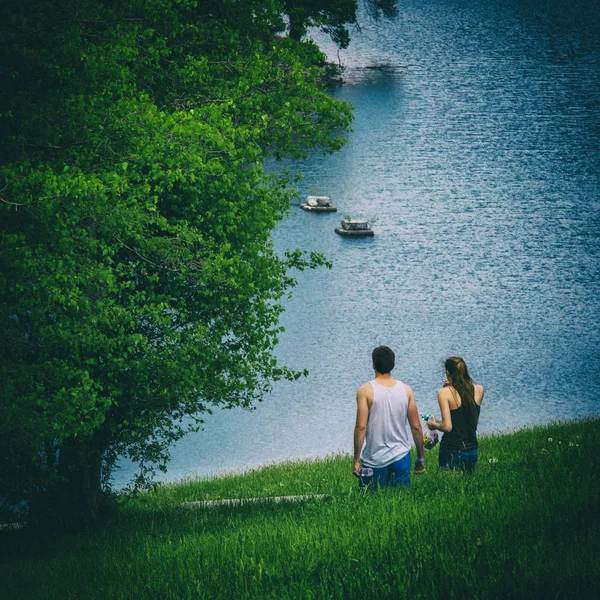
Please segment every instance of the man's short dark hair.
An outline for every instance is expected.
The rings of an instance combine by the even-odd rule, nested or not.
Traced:
[[[395,354],[388,346],[379,346],[372,351],[372,358],[373,364],[376,371],[381,374],[386,374],[391,372],[395,365]]]

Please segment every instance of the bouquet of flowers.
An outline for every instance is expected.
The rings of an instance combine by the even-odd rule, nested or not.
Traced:
[[[426,450],[431,450],[437,444],[439,440],[439,436],[438,431],[434,430],[430,430],[427,428],[423,432],[424,446]],[[422,415],[422,417],[426,423],[431,416],[429,413]]]
[[[430,450],[437,444],[439,440],[439,436],[437,431],[433,430],[434,431],[426,430],[423,435],[424,442],[424,446],[426,450]]]

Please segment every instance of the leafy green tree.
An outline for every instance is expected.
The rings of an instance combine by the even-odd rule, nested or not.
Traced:
[[[330,35],[333,41],[342,48],[346,48],[350,41],[350,35],[346,25],[355,25],[357,21],[358,0],[283,0],[284,9],[289,21],[289,34],[292,39],[299,40],[305,35],[310,27],[318,27]],[[370,18],[379,19],[382,15],[390,19],[397,14],[397,0],[361,0]]]
[[[326,95],[317,85],[323,57],[315,46],[272,37],[280,22],[281,4],[272,1],[102,0],[84,4],[76,0],[5,0],[0,7],[0,312],[2,335],[0,347],[0,497],[6,502],[27,498],[32,507],[88,519],[98,516],[103,489],[118,456],[128,456],[140,464],[139,486],[147,482],[156,464],[165,469],[169,444],[197,425],[213,407],[252,407],[277,379],[294,379],[301,375],[277,363],[272,352],[280,332],[281,299],[295,283],[292,271],[327,263],[322,256],[298,252],[276,255],[269,234],[288,208],[292,192],[287,177],[264,174],[264,157],[302,156],[307,147],[321,146],[327,153],[340,148],[352,115],[348,106]]]

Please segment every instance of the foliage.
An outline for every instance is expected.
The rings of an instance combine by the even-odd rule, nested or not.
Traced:
[[[325,598],[338,599],[389,598],[543,598],[554,597],[585,598],[600,582],[600,561],[597,550],[600,527],[593,511],[600,499],[598,418],[584,422],[553,425],[480,439],[480,461],[473,476],[437,471],[437,448],[426,454],[427,473],[412,479],[411,488],[359,495],[348,455],[325,460],[281,464],[239,475],[165,485],[122,505],[112,522],[86,536],[47,537],[35,531],[0,532],[6,553],[0,569],[5,594],[12,598],[142,599],[231,598]],[[182,501],[288,495],[295,494],[330,494],[330,501],[280,504],[252,504],[200,510],[183,510],[176,508]]]
[[[31,496],[65,480],[87,490],[99,488],[100,467],[107,478],[117,456],[124,454],[141,464],[141,483],[155,462],[165,468],[169,445],[215,407],[253,406],[277,379],[301,376],[277,363],[272,353],[279,334],[280,300],[295,283],[290,270],[327,264],[322,256],[292,252],[280,257],[273,250],[269,233],[288,208],[292,193],[287,177],[264,174],[264,157],[302,156],[307,147],[318,146],[329,152],[340,148],[351,118],[349,107],[320,91],[317,82],[323,57],[314,45],[274,39],[272,32],[280,22],[280,5],[274,1],[104,0],[83,4],[74,0],[6,0],[0,8],[0,268],[0,317],[3,333],[0,349],[0,452],[4,458],[0,484],[0,498]]]
[[[358,0],[333,0],[329,1],[317,0],[283,0],[284,10],[288,17],[290,35],[292,39],[300,40],[310,27],[318,27],[325,31],[339,47],[346,48],[349,44],[351,38],[346,25],[357,25],[357,18]],[[379,19],[382,15],[389,18],[397,15],[397,0],[363,0],[362,3],[371,18]]]

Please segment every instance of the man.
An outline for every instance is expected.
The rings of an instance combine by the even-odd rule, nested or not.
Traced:
[[[393,378],[391,372],[395,365],[395,353],[387,346],[379,346],[372,351],[372,359],[375,379],[361,386],[357,392],[357,413],[354,434],[354,457],[353,474],[360,479],[360,486],[410,485],[410,450],[411,446],[406,426],[408,421],[417,452],[414,471],[416,475],[425,471],[423,436],[413,391],[411,387]],[[361,473],[361,459],[363,468]]]

